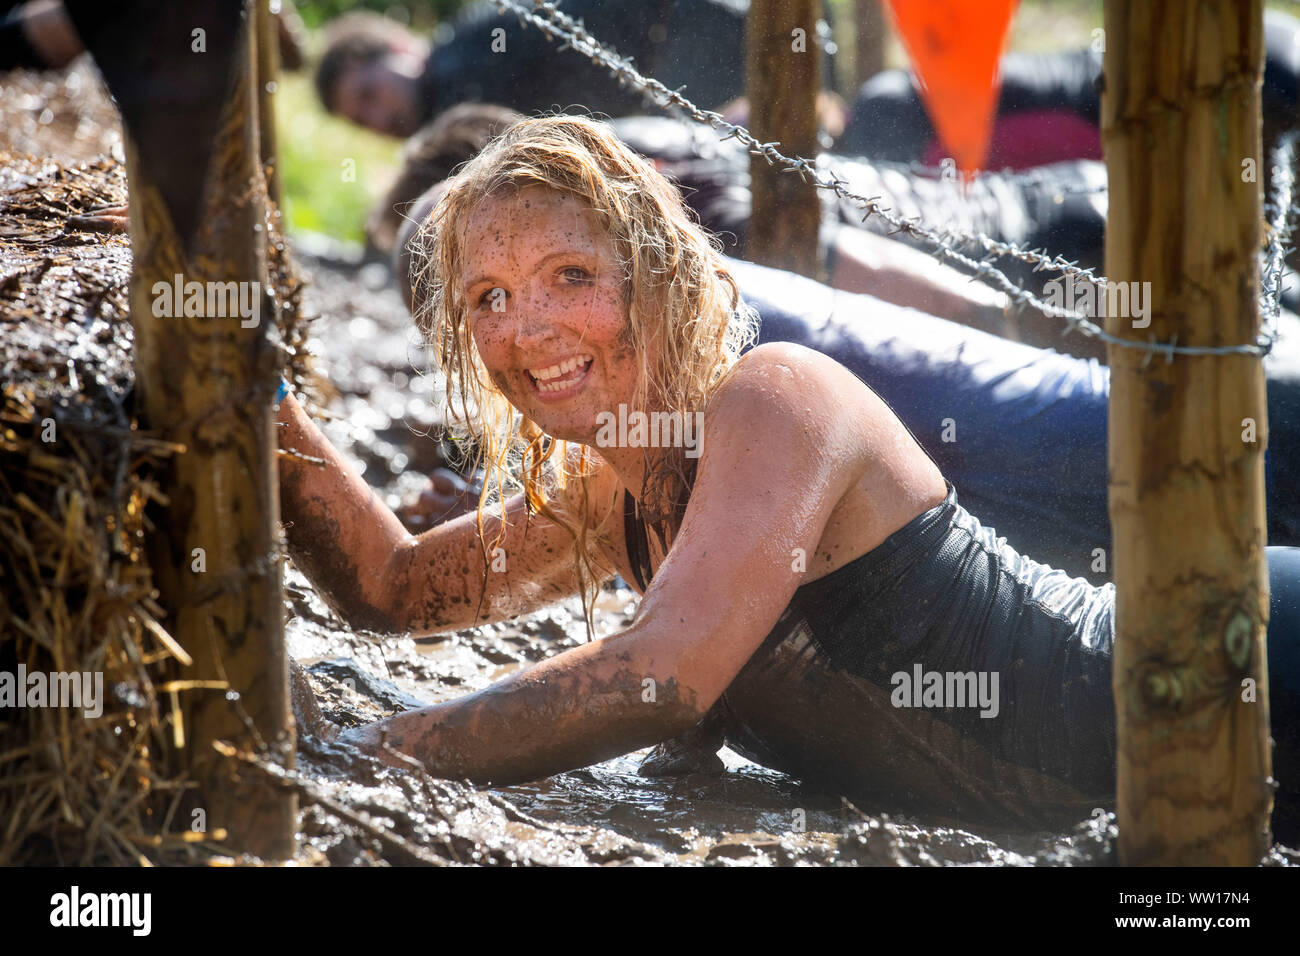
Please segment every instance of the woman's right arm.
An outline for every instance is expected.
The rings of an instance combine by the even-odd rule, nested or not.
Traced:
[[[474,513],[468,513],[414,537],[309,418],[292,393],[283,399],[278,416],[281,449],[290,452],[280,458],[281,515],[293,560],[322,595],[350,625],[375,631],[426,634],[506,619],[577,593],[571,538],[565,530],[539,516],[527,516],[522,494],[507,501],[505,535],[494,545],[502,527],[499,509],[484,513],[484,539],[493,550],[485,555]]]

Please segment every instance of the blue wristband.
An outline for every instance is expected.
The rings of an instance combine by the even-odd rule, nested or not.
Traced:
[[[273,407],[278,408],[289,391],[289,385],[282,377],[274,400]]]

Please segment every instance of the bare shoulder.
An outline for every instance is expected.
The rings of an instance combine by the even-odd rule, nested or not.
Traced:
[[[719,390],[720,394],[728,388],[746,388],[776,386],[796,386],[804,393],[814,396],[842,394],[846,387],[852,386],[865,392],[871,391],[856,375],[827,355],[799,344],[784,342],[773,342],[758,346],[742,356],[733,368]]]
[[[901,503],[876,510],[900,514],[942,495],[945,486],[939,470],[890,407],[855,373],[824,354],[793,343],[773,343],[757,347],[739,360],[711,399],[706,425],[712,447],[734,454],[756,440],[803,461],[802,470],[809,475],[827,463],[855,479],[861,487],[850,497]]]
[[[766,420],[779,419],[818,433],[835,429],[849,417],[856,418],[882,404],[866,384],[849,370],[824,354],[797,344],[780,342],[761,345],[742,356],[712,396],[709,409],[710,418],[747,422],[761,427]]]
[[[869,551],[912,518],[943,500],[947,488],[940,471],[888,405],[853,372],[823,354],[789,342],[759,346],[741,359],[715,393],[706,422],[705,460],[717,453],[701,476],[722,485],[746,488],[745,498],[732,507],[750,527],[755,523],[755,503],[771,502],[772,510],[813,515],[819,519],[817,539],[806,551],[824,574]],[[766,536],[778,541],[782,526],[774,520]],[[724,459],[735,456],[740,464],[731,467]]]
[[[769,376],[785,374],[804,376],[815,376],[829,374],[835,369],[844,370],[837,362],[820,352],[792,342],[769,342],[755,347],[742,355],[731,372],[732,376]]]

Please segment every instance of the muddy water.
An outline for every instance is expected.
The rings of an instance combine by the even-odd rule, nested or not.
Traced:
[[[677,777],[647,777],[637,772],[646,750],[524,786],[483,791],[391,769],[307,735],[301,749],[301,771],[345,806],[378,818],[408,845],[384,845],[318,804],[304,810],[304,851],[309,858],[339,864],[414,862],[411,847],[461,862],[536,863],[674,863],[720,865],[1107,865],[1114,862],[1114,818],[1099,814],[1067,832],[976,833],[934,821],[877,815],[722,750],[722,767]],[[323,317],[312,324],[313,350],[337,392],[324,407],[337,417],[324,427],[333,441],[365,466],[364,475],[396,509],[413,500],[430,468],[446,462],[447,446],[439,442],[441,385],[382,266],[342,267],[338,262],[299,256],[314,280],[305,302]],[[421,640],[354,634],[336,620],[301,576],[289,570],[289,651],[305,665],[325,718],[346,726],[479,689],[521,667],[579,644],[585,637],[576,600],[518,620]],[[630,621],[638,598],[627,588],[603,591],[596,612],[598,633],[611,633]]]

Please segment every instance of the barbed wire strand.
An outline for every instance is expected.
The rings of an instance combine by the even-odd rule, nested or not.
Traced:
[[[1262,256],[1261,281],[1261,312],[1269,326],[1267,332],[1270,341],[1275,341],[1280,317],[1283,280],[1286,270],[1286,258],[1295,250],[1291,243],[1294,225],[1295,195],[1297,147],[1300,142],[1300,130],[1291,130],[1282,136],[1274,151],[1271,172],[1273,179],[1272,195],[1266,208],[1268,237]]]
[[[1144,350],[1148,361],[1154,354],[1173,355],[1246,355],[1262,357],[1272,349],[1276,329],[1262,329],[1255,343],[1230,346],[1179,346],[1176,342],[1142,341],[1111,335],[1084,314],[1053,305],[1016,283],[992,263],[995,258],[1011,258],[1033,266],[1033,272],[1050,271],[1105,288],[1108,280],[1059,256],[1024,249],[977,232],[930,229],[918,219],[902,219],[878,202],[881,197],[867,197],[848,189],[848,183],[829,169],[826,177],[818,172],[815,161],[781,154],[777,142],[762,143],[745,128],[728,122],[718,113],[701,109],[678,91],[640,73],[629,60],[606,47],[586,31],[582,21],[571,18],[548,0],[538,0],[530,7],[517,0],[493,0],[499,9],[563,42],[557,52],[571,48],[612,73],[620,82],[637,88],[663,107],[674,107],[696,121],[726,134],[721,139],[737,138],[753,155],[761,156],[771,165],[777,165],[863,209],[863,221],[875,214],[893,227],[892,234],[902,233],[933,249],[930,254],[942,262],[951,260],[970,271],[973,278],[1005,293],[1014,304],[1031,307],[1048,316],[1066,321],[1065,328],[1116,346]],[[1273,316],[1278,315],[1286,238],[1290,235],[1295,140],[1290,137],[1276,153],[1284,172],[1275,183],[1274,219],[1270,223],[1270,240],[1263,269],[1268,278],[1263,281]],[[985,254],[977,259],[961,250],[960,246],[979,245]]]

